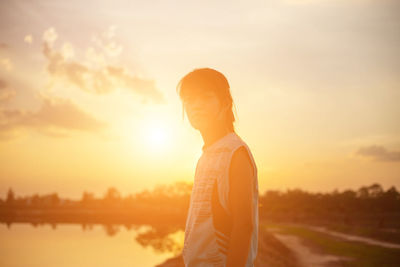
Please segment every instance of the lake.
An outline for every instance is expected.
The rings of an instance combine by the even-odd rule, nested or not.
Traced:
[[[184,234],[182,230],[171,232],[158,230],[146,225],[103,225],[97,224],[93,225],[75,224],[44,224],[36,225],[25,223],[14,223],[8,226],[2,222],[0,229],[0,266],[9,267],[78,266],[91,267],[108,266],[133,266],[148,267],[157,265],[174,256],[181,248]]]

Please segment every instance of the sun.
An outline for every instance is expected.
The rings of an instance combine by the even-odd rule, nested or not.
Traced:
[[[142,136],[145,144],[148,149],[152,152],[162,152],[166,150],[171,142],[170,128],[163,121],[152,119],[150,119],[145,121],[143,128]]]
[[[159,147],[164,145],[167,139],[166,131],[165,128],[161,127],[157,125],[150,125],[147,130],[148,135],[147,139],[150,145],[155,147]]]

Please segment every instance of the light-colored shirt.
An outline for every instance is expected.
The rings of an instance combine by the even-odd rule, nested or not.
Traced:
[[[248,146],[235,132],[231,132],[213,143],[209,147],[203,148],[203,152],[197,163],[189,210],[186,222],[184,246],[182,253],[184,261],[186,267],[225,267],[230,241],[230,235],[232,228],[232,219],[229,203],[229,172],[231,159],[235,151],[240,147],[244,146],[248,152],[253,168],[253,203],[252,207],[253,211],[253,230],[247,259],[246,263],[246,267],[252,267],[257,254],[258,230],[258,183],[257,168],[254,159]]]

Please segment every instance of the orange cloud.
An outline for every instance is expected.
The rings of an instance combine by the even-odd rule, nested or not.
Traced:
[[[160,103],[164,101],[162,94],[155,90],[155,85],[153,80],[148,80],[142,79],[132,75],[128,74],[124,68],[120,67],[108,66],[107,69],[108,76],[114,78],[118,86],[126,87],[134,91],[139,93],[144,96],[148,96],[146,97],[158,103]]]
[[[30,35],[26,35],[24,38],[24,42],[26,43],[31,44],[33,43],[33,36],[29,34]]]
[[[1,80],[0,81],[0,106],[1,104],[6,102],[15,96],[15,92],[13,89],[9,88],[7,83],[5,81]]]
[[[116,28],[118,28],[114,25],[112,26],[111,26],[105,31],[102,34],[98,35],[93,35],[92,40],[107,56],[112,57],[116,57],[120,55],[123,49],[122,45],[119,44],[114,40]]]
[[[400,161],[400,151],[391,151],[385,150],[387,149],[382,146],[374,145],[366,147],[364,147],[360,148],[356,153],[356,154],[361,156],[370,158],[377,161],[383,161],[387,162]]]
[[[98,120],[78,107],[71,100],[45,96],[41,95],[42,104],[38,111],[30,111],[19,109],[0,109],[0,140],[6,140],[16,137],[22,131],[33,130],[52,137],[68,137],[71,130],[76,131],[97,132],[106,128],[107,124]]]
[[[47,72],[54,78],[60,78],[69,83],[87,92],[97,94],[103,94],[108,93],[119,88],[123,88],[142,96],[145,100],[149,100],[155,103],[161,103],[165,100],[162,94],[156,87],[154,81],[142,78],[131,74],[123,67],[107,64],[107,54],[97,53],[91,48],[91,58],[96,57],[101,64],[97,67],[81,61],[71,59],[75,53],[72,44],[64,45],[62,51],[58,51],[53,48],[54,44],[58,37],[54,29],[51,28],[45,32],[43,40],[43,55],[48,59]],[[102,47],[108,51],[107,53],[115,56],[122,49],[114,41],[104,45],[101,43]],[[112,37],[114,33],[111,29],[105,36]]]
[[[11,71],[13,68],[14,67],[12,61],[8,58],[0,58],[0,65],[7,71]]]

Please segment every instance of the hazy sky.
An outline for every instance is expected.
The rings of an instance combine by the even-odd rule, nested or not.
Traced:
[[[252,150],[258,167],[260,192],[270,189],[302,188],[310,191],[355,188],[377,182],[386,187],[400,185],[400,2],[383,0],[341,0],[329,1],[273,0],[266,1],[123,1],[0,1],[0,196],[5,196],[10,186],[19,195],[57,192],[62,196],[78,198],[85,189],[101,197],[110,186],[115,186],[124,195],[175,181],[192,181],[197,160],[201,154],[202,139],[199,133],[191,129],[186,117],[182,121],[182,108],[175,89],[180,78],[194,68],[211,67],[224,73],[230,83],[237,114],[236,130]]]

